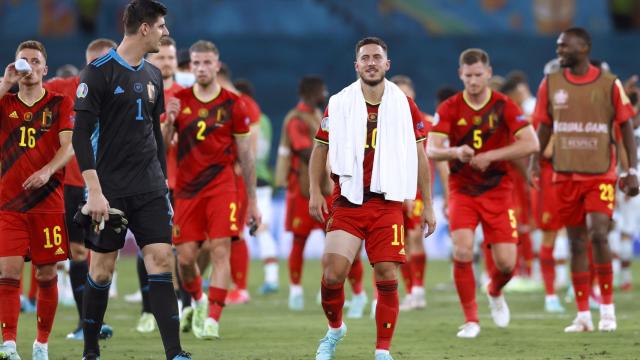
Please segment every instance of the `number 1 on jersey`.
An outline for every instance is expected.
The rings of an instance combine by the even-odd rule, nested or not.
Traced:
[[[142,115],[142,100],[143,99],[139,98],[135,101],[137,102],[137,106],[138,110],[137,111],[137,115],[135,119],[139,121],[144,119]]]

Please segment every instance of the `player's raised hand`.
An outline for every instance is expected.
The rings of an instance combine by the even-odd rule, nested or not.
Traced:
[[[482,172],[486,171],[486,170],[492,162],[493,160],[491,156],[491,152],[486,152],[476,155],[471,159],[470,164],[473,168]]]
[[[13,85],[17,83],[20,79],[30,74],[31,72],[32,71],[26,72],[20,72],[16,69],[15,65],[15,61],[14,63],[10,63],[5,69],[4,75],[3,78],[3,82],[7,82],[9,84]]]
[[[433,234],[436,228],[436,219],[432,203],[430,202],[426,202],[422,213],[421,220],[421,224],[423,229],[425,229],[424,234],[425,238]]]
[[[312,217],[319,222],[322,223],[325,221],[324,214],[328,214],[328,207],[325,199],[321,192],[316,190],[312,189],[310,193],[309,208],[309,212]]]
[[[43,186],[48,182],[50,178],[53,173],[48,165],[29,176],[22,185],[23,189],[28,190],[34,190],[39,188]]]
[[[87,198],[86,209],[89,215],[94,221],[99,223],[103,221],[107,221],[109,218],[108,210],[109,212],[109,204],[107,200],[101,191],[89,191]]]
[[[469,146],[465,144],[456,148],[456,156],[458,160],[464,163],[468,163],[473,157],[475,153],[475,151]]]

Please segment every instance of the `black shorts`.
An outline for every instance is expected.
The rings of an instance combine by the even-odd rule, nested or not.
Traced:
[[[107,199],[111,208],[116,208],[124,212],[128,222],[128,226],[135,237],[138,247],[142,248],[148,244],[161,243],[171,244],[172,232],[173,210],[169,201],[167,189],[113,199]],[[105,227],[98,236],[89,236],[85,242],[86,247],[96,252],[105,253],[116,251],[122,248],[125,244],[126,230],[118,234],[109,227]]]
[[[65,222],[66,221],[68,236],[70,242],[82,244],[84,241],[84,233],[83,229],[75,224],[73,220],[74,216],[78,209],[80,204],[84,202],[85,191],[83,187],[64,185]]]

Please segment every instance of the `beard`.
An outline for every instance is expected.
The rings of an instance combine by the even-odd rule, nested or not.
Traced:
[[[369,79],[365,78],[366,74],[366,71],[360,74],[359,75],[360,79],[367,85],[372,87],[377,85],[381,83],[384,79],[386,73],[383,71],[381,71],[380,77],[375,79]]]
[[[559,62],[560,67],[565,68],[570,68],[574,66],[578,63],[577,59],[573,56],[568,56],[564,58],[564,62],[561,58]]]

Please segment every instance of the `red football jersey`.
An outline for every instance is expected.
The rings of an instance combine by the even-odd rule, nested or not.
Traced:
[[[167,150],[167,169],[168,185],[171,190],[175,188],[177,172],[177,143],[172,143]],[[184,88],[178,84],[175,80],[172,86],[164,89],[165,105],[170,97],[175,97],[178,92]],[[160,119],[161,123],[166,119],[166,113],[162,114]]]
[[[246,107],[250,122],[249,124],[252,125],[256,124],[259,122],[261,114],[261,110],[259,106],[255,100],[251,97],[243,93],[239,94],[240,99],[244,102]]]
[[[79,76],[73,76],[75,77],[63,78],[56,77],[44,83],[44,86],[47,90],[61,94],[70,98],[73,102],[75,98],[77,88],[79,84]],[[64,185],[67,185],[79,187],[84,187],[84,180],[81,174],[81,172],[75,156],[74,155],[65,167]]]
[[[440,104],[434,118],[433,133],[439,133],[448,137],[451,148],[467,144],[478,154],[507,146],[512,142],[515,134],[529,124],[518,105],[505,95],[498,92],[492,91],[486,103],[477,108],[467,101],[464,92],[460,92]],[[451,173],[449,182],[451,191],[476,196],[499,186],[510,188],[512,183],[508,174],[509,166],[508,162],[502,161],[494,162],[483,172],[473,169],[470,165],[452,159],[449,163]]]
[[[182,198],[192,198],[196,196],[207,196],[215,187],[228,186],[230,191],[235,191],[235,186],[233,172],[233,165],[237,159],[237,150],[234,136],[249,135],[249,116],[245,105],[238,96],[224,89],[212,100],[206,102],[199,99],[194,92],[194,88],[187,88],[177,93],[176,97],[181,100],[181,110],[175,122],[178,135],[178,144],[177,165],[180,170],[177,175],[175,196]]]
[[[367,139],[365,143],[365,151],[363,165],[363,181],[364,189],[363,202],[374,196],[370,190],[370,186],[374,160],[377,129],[378,110],[379,104],[374,105],[367,103],[368,116],[367,125]],[[415,136],[417,142],[425,140],[426,134],[425,130],[426,126],[423,114],[413,100],[407,97],[412,117]],[[340,195],[340,189],[339,180],[336,176],[332,174],[333,179],[335,184],[333,193],[335,200],[334,204],[338,206],[349,206],[348,200]],[[329,144],[329,134],[327,130],[320,127],[316,135],[315,140],[322,143]],[[325,118],[329,116],[327,107],[324,114]]]
[[[63,191],[63,183],[64,171],[60,170],[53,174],[48,182],[40,188],[33,190],[23,190],[22,185],[27,178],[50,162],[60,147],[59,133],[63,131],[71,131],[73,126],[72,119],[72,103],[70,99],[60,94],[45,91],[42,98],[30,106],[21,101],[17,94],[8,94],[0,99],[0,157],[1,161],[0,188],[0,210],[28,213],[57,213],[64,212]]]
[[[293,194],[297,194],[300,192],[299,175],[300,167],[303,160],[302,160],[299,152],[313,148],[313,140],[311,136],[311,130],[306,122],[298,117],[293,116],[288,122],[286,126],[286,133],[291,147],[290,166],[289,173],[287,179],[287,190]],[[313,114],[315,110],[302,102],[301,102],[296,105],[296,110],[305,113]]]
[[[620,81],[616,80],[613,90],[613,99],[612,99],[616,114],[613,120],[616,127],[630,119],[634,116],[634,110],[624,90]],[[547,84],[546,76],[541,83],[538,90],[535,110],[532,116],[534,124],[542,123],[551,126],[553,121],[549,111],[549,106]],[[557,182],[570,180],[579,181],[584,181],[597,179],[610,180],[614,180],[617,178],[616,171],[616,151],[611,151],[611,164],[609,169],[606,173],[594,175],[576,174],[563,174],[554,172],[553,181]],[[600,68],[590,65],[588,72],[582,76],[573,75],[568,69],[564,69],[564,74],[567,80],[575,84],[587,84],[596,80],[600,75]]]

